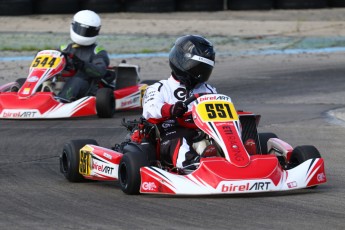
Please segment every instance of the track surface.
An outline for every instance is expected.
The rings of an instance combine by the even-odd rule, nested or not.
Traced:
[[[58,157],[65,142],[71,139],[92,138],[97,140],[101,146],[109,147],[122,140],[126,132],[119,124],[123,116],[134,118],[139,116],[139,112],[125,112],[116,114],[112,119],[87,118],[68,120],[24,121],[0,120],[0,229],[192,229],[341,229],[345,227],[344,150],[345,128],[327,116],[327,111],[344,106],[345,67],[343,54],[320,54],[316,55],[233,57],[219,57],[211,82],[222,93],[231,96],[237,108],[252,111],[263,116],[258,131],[275,133],[293,146],[308,144],[315,145],[320,151],[325,160],[328,183],[312,190],[304,190],[280,193],[270,193],[251,195],[227,195],[219,197],[179,197],[142,195],[137,197],[123,194],[116,182],[95,182],[76,184],[68,183],[59,171]],[[166,72],[161,66],[149,71],[164,77]]]

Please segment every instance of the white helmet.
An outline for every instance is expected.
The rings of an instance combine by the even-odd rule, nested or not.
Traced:
[[[72,41],[78,44],[83,46],[87,46],[92,44],[95,43],[99,33],[101,26],[101,20],[99,16],[95,12],[88,10],[82,10],[75,14],[72,21],[70,29],[70,34]]]

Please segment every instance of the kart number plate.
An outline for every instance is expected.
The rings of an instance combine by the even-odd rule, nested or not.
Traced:
[[[39,55],[35,57],[35,58],[31,64],[30,68],[56,68],[61,61],[61,58],[59,57],[55,57],[48,55]]]
[[[90,169],[91,155],[88,151],[81,150],[80,153],[79,171],[80,174],[87,176],[89,176],[91,171]]]
[[[197,109],[198,112],[203,121],[208,122],[223,122],[233,120],[238,120],[238,116],[234,106],[231,102],[222,101],[222,102],[213,101],[209,101],[207,102],[198,104]]]

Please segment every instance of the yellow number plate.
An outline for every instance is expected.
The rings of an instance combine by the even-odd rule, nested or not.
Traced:
[[[91,171],[90,166],[91,158],[91,154],[89,152],[82,150],[80,150],[80,156],[79,169],[79,173],[86,176],[89,176]]]
[[[55,57],[47,55],[38,55],[40,56],[36,56],[32,63],[30,67],[33,68],[56,68],[59,64],[61,62],[61,58],[59,57]]]
[[[215,122],[223,122],[231,120],[238,120],[238,116],[234,106],[231,102],[221,101],[222,102],[212,101],[206,101],[208,102],[203,102],[199,104],[198,104],[196,109],[200,116],[204,122],[210,122],[208,121]]]

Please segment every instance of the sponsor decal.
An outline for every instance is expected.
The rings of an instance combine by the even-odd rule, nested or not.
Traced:
[[[175,99],[176,98],[179,100],[185,100],[187,94],[187,90],[184,88],[177,88],[174,92]]]
[[[155,191],[157,188],[156,184],[153,182],[143,182],[141,187],[142,187],[143,190],[148,191]]]
[[[164,123],[162,123],[162,128],[166,129],[167,128],[175,126],[174,124]]]
[[[218,96],[216,99],[219,100],[223,100],[230,101],[231,103],[231,98],[227,96],[223,95]]]
[[[127,99],[129,100],[123,101],[121,103],[121,107],[129,106],[138,102],[139,101],[139,97],[134,97],[136,98]]]
[[[109,154],[105,152],[104,151],[103,156],[111,160],[112,158],[113,157]]]
[[[287,183],[288,188],[292,189],[290,188],[296,188],[297,187],[297,183],[298,182],[295,181]]]
[[[267,181],[265,182],[250,182],[244,183],[228,182],[222,183],[220,187],[222,193],[233,192],[237,192],[256,191],[268,191],[269,187],[271,184],[271,182]]]
[[[93,161],[92,164],[92,168],[96,170],[96,171],[103,172],[103,173],[111,175],[114,169],[113,167],[105,166],[101,164],[96,163],[98,162]]]
[[[225,125],[223,126],[222,127],[222,128],[225,134],[228,135],[233,134],[233,133],[230,126],[229,125]]]
[[[14,111],[16,112],[12,111],[4,110],[2,114],[2,117],[5,118],[33,118],[38,117],[36,116],[40,114],[36,111]]]
[[[24,88],[23,93],[24,94],[29,94],[30,92],[30,88]]]
[[[205,101],[212,100],[216,100],[217,98],[217,96],[207,96],[199,98],[200,102]]]
[[[36,76],[32,76],[28,78],[27,81],[30,82],[36,82],[40,79]]]
[[[317,176],[317,180],[318,182],[322,182],[326,180],[326,177],[324,173],[322,172],[323,173],[319,173]]]
[[[244,158],[243,154],[241,150],[238,146],[239,146],[239,142],[238,144],[235,136],[228,136],[228,138],[227,138],[232,148],[232,150],[234,153],[234,159],[237,161],[243,161],[244,159]]]

